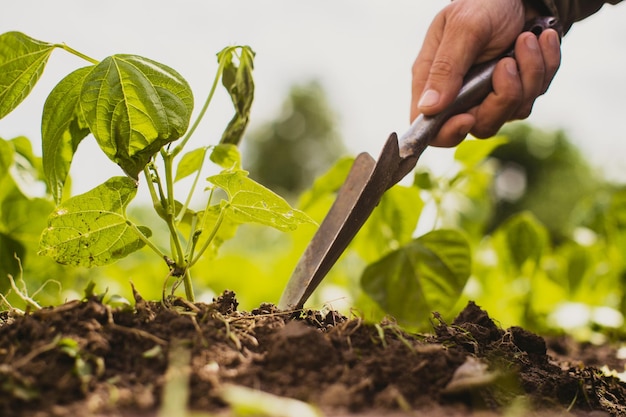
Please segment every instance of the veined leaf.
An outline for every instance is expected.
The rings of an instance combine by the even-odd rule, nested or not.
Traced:
[[[135,195],[137,188],[136,184],[132,179],[125,177],[114,177],[92,190],[69,199],[55,210],[48,219],[48,227],[42,234],[39,254],[53,257],[58,263],[91,267],[111,263],[143,247],[145,243],[130,225],[125,213],[126,207]],[[149,229],[141,227],[141,232],[146,236],[151,236]]]
[[[146,58],[132,55],[115,55],[105,59],[93,68],[84,81],[81,93],[81,106],[88,125],[104,153],[115,162],[130,176],[136,179],[138,174],[155,154],[165,145],[181,137],[187,129],[193,108],[193,97],[190,87],[183,77],[171,68]]]
[[[87,66],[79,69],[71,73],[56,85],[45,102],[42,118],[42,151],[44,175],[49,189],[57,204],[61,202],[63,190],[74,154],[80,142],[89,134],[89,130],[85,124],[79,105],[81,88],[85,79],[94,66]]]
[[[42,74],[48,59],[55,46],[51,44],[39,41],[19,32],[8,32],[0,35],[0,120],[14,109],[27,97]]]
[[[201,147],[193,150],[185,154],[181,159],[178,165],[175,177],[175,181],[178,181],[186,177],[195,173],[201,169],[207,153],[208,147]]]
[[[471,272],[471,258],[469,244],[462,234],[454,230],[436,230],[416,239],[367,267],[362,276],[361,283],[364,291],[388,313],[392,315],[401,322],[409,324],[419,324],[433,311],[446,311],[453,307],[461,294]]]
[[[265,187],[249,178],[247,172],[242,170],[235,171],[225,171],[220,174],[209,177],[208,181],[224,190],[229,198],[229,202],[222,205],[228,205],[227,211],[230,219],[238,223],[248,223],[252,222],[270,226],[282,231],[295,230],[299,224],[315,222],[305,213],[293,208],[282,198]]]
[[[254,51],[248,46],[232,46],[224,49],[218,53],[218,62],[223,63],[224,67],[222,75],[222,83],[229,93],[235,108],[235,114],[229,123],[221,138],[220,143],[238,145],[248,124],[250,112],[254,96],[254,83],[252,75],[254,55]],[[238,57],[238,65],[234,60],[237,50],[241,51]]]

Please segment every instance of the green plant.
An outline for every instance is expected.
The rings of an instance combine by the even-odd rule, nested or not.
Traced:
[[[231,237],[239,224],[252,222],[270,226],[280,230],[294,230],[298,224],[312,222],[306,214],[289,206],[285,200],[249,178],[242,168],[237,147],[248,123],[254,92],[252,73],[254,53],[248,46],[229,46],[217,54],[219,66],[209,94],[194,122],[190,125],[194,102],[191,88],[183,77],[170,67],[140,56],[123,54],[113,55],[98,61],[63,44],[52,44],[33,39],[19,32],[0,34],[0,118],[12,111],[30,92],[40,77],[53,50],[61,49],[85,59],[89,64],[70,73],[57,84],[47,97],[42,114],[42,160],[38,175],[43,178],[56,207],[48,219],[39,244],[39,252],[62,264],[92,267],[114,262],[145,246],[153,250],[165,263],[173,280],[172,293],[182,281],[187,299],[194,300],[190,269],[207,253],[214,253],[225,240]],[[104,153],[123,170],[126,176],[114,177],[84,194],[67,198],[68,178],[71,163],[78,146],[91,133]],[[236,113],[223,133],[218,145],[207,145],[187,152],[186,146],[206,112],[220,81],[230,94]],[[136,195],[140,177],[144,178],[152,199],[153,207],[169,232],[169,249],[165,250],[151,240],[152,231],[129,218],[125,210]],[[27,140],[21,139],[10,142],[0,141],[0,179],[14,182],[10,172],[19,157],[29,159],[33,167],[39,163],[26,146]],[[207,178],[208,197],[200,211],[189,208],[207,157],[222,170]],[[19,253],[20,239],[2,229],[4,259]],[[176,182],[193,175],[192,185],[183,199],[178,199]],[[3,211],[4,225],[14,225],[24,213]],[[51,202],[43,197],[41,212],[50,212]],[[12,195],[3,191],[0,200],[5,205]]]

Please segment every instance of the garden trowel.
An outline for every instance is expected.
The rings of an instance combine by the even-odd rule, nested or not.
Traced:
[[[509,52],[492,61],[474,66],[468,73],[456,100],[442,112],[433,116],[418,116],[404,135],[400,138],[394,133],[388,138],[376,162],[368,153],[360,153],[356,158],[346,180],[340,189],[335,201],[297,265],[283,293],[278,305],[282,309],[300,309],[343,252],[378,204],[385,191],[405,177],[415,167],[419,157],[442,126],[451,116],[465,112],[480,103],[492,90],[492,74],[497,63],[503,56],[513,56],[513,48]],[[523,30],[532,32],[538,36],[545,30],[551,28],[561,33],[560,25],[557,19],[550,17],[542,17],[531,20]]]

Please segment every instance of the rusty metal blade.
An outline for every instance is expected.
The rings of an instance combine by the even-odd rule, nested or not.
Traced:
[[[448,118],[468,110],[482,101],[491,92],[493,71],[499,59],[474,66],[465,77],[464,84],[454,102],[443,111],[433,116],[419,116],[399,141],[395,133],[388,138],[377,162],[365,152],[357,157],[345,183],[340,190],[336,200],[299,262],[284,291],[278,306],[283,309],[299,309],[335,263],[370,215],[386,190],[399,181],[414,168],[419,157]],[[561,32],[561,26],[557,19],[550,17],[538,17],[527,23],[524,30],[532,31],[537,37],[545,30],[551,28]],[[513,48],[502,56],[513,56]]]
[[[282,309],[297,309],[301,307],[338,259],[377,205],[385,191],[389,188],[401,161],[397,136],[394,132],[386,142],[379,159],[375,161],[369,154],[363,153],[357,156],[345,182],[339,192],[336,200],[326,216],[300,260],[280,299],[278,307]]]

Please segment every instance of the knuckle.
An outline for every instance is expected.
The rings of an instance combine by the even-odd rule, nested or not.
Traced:
[[[455,73],[455,66],[452,59],[447,56],[439,56],[433,61],[431,66],[429,72],[431,79],[442,80],[446,80],[452,77]]]
[[[470,133],[475,137],[479,139],[486,139],[495,136],[499,130],[499,128],[503,125],[498,125],[500,126],[476,126]]]
[[[531,103],[520,107],[514,115],[514,118],[518,120],[523,120],[527,118],[531,115],[533,106],[533,103]]]

